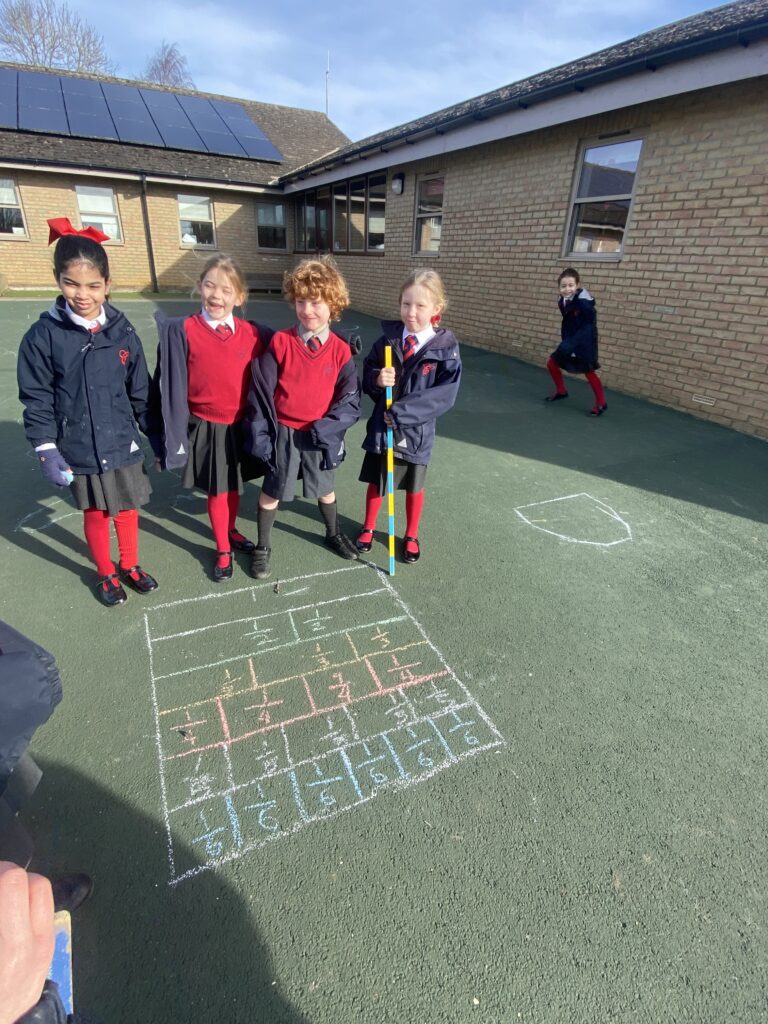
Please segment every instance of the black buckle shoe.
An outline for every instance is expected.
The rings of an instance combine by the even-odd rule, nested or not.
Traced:
[[[325,544],[333,551],[343,558],[349,560],[357,560],[359,556],[358,551],[354,544],[343,533],[338,533],[334,535],[325,537]]]
[[[256,546],[254,542],[246,538],[236,529],[231,529],[228,534],[229,539],[232,549],[249,554],[255,552]]]
[[[409,536],[404,536],[404,544],[409,543],[416,544],[417,550],[414,552],[409,552],[404,546],[403,555],[403,560],[408,563],[414,563],[418,561],[421,553],[418,538]]]
[[[270,560],[271,548],[262,546],[256,546],[251,556],[250,571],[251,576],[257,579],[266,579],[271,575]]]
[[[109,575],[101,577],[98,581],[96,587],[97,594],[102,604],[108,607],[112,607],[123,604],[127,601],[127,595],[120,583],[117,574],[114,573]]]
[[[220,557],[228,557],[228,565],[221,567],[214,563],[212,575],[213,581],[218,583],[229,580],[233,577],[233,558],[231,550],[230,552],[217,552],[217,559]]]
[[[158,585],[157,581],[137,564],[131,568],[126,569],[120,568],[118,573],[122,582],[138,593],[145,594],[157,589]]]
[[[374,536],[374,530],[366,528],[362,528],[355,542],[355,546],[358,552],[365,553],[369,552],[372,547]],[[364,535],[369,535],[369,540],[363,540]]]

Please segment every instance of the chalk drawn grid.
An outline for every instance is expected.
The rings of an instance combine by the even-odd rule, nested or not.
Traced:
[[[383,573],[365,564],[281,582],[277,592],[272,582],[157,606],[144,614],[171,885],[232,860],[267,843],[361,805],[386,790],[405,788],[479,753],[505,745],[502,736],[446,662]]]

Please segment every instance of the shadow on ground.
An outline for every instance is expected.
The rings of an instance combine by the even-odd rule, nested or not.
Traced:
[[[162,826],[114,795],[107,788],[64,765],[39,759],[44,774],[35,797],[24,813],[24,821],[36,840],[36,851],[31,868],[49,876],[81,869],[94,876],[95,894],[73,917],[75,1006],[89,1019],[104,1024],[166,1024],[184,1021],[225,1021],[229,1024],[252,1024],[255,1020],[277,1024],[306,1024],[306,1020],[279,992],[268,953],[251,920],[245,895],[235,892],[219,873],[205,872],[192,887],[169,887]]]

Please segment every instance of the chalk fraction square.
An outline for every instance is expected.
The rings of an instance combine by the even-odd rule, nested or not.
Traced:
[[[388,577],[371,566],[359,565],[282,582],[278,594],[269,583],[157,606],[145,614],[171,885],[364,803],[388,789],[404,789],[468,757],[504,745],[502,737],[402,601]]]

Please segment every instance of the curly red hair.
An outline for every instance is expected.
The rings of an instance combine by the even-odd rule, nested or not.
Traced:
[[[298,299],[320,299],[328,305],[332,322],[339,320],[343,311],[350,303],[348,288],[332,257],[325,256],[317,258],[309,258],[302,260],[294,269],[285,272],[283,280],[283,293],[286,300],[292,304]]]

